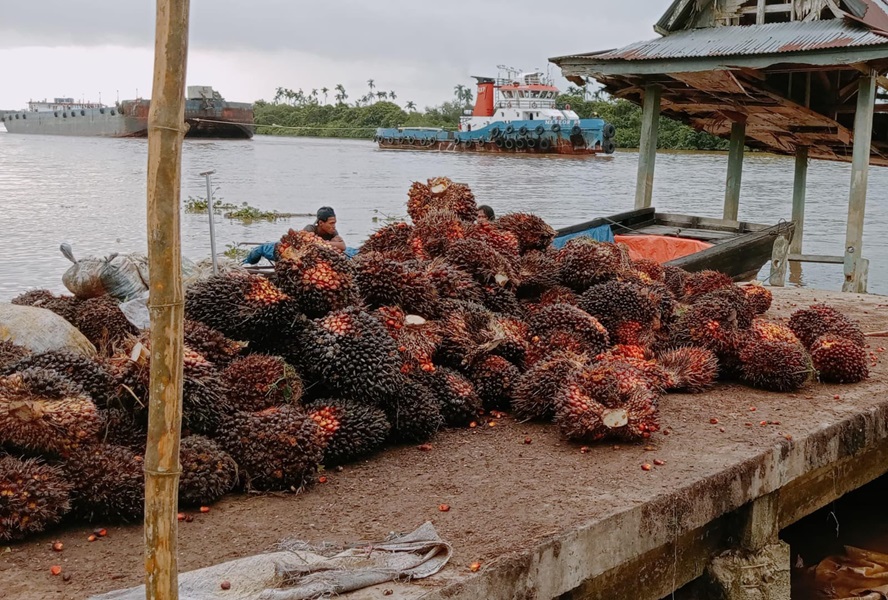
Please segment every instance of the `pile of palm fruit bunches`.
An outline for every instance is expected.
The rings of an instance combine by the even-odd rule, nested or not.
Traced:
[[[642,441],[658,430],[658,397],[667,392],[701,393],[719,379],[739,380],[770,391],[791,392],[816,379],[852,384],[868,377],[868,360],[859,326],[828,306],[816,305],[793,314],[787,326],[761,320],[771,304],[771,293],[761,285],[736,286],[728,276],[712,271],[692,273],[646,260],[630,260],[624,247],[578,237],[557,251],[551,245],[556,231],[537,216],[514,212],[491,222],[476,222],[476,202],[469,187],[441,178],[411,185],[407,209],[412,221],[389,224],[372,234],[352,260],[304,232],[291,230],[279,241],[273,277],[236,272],[200,281],[186,291],[181,506],[210,504],[232,490],[302,490],[313,481],[321,464],[326,468],[369,456],[386,444],[425,443],[444,427],[466,427],[493,411],[511,411],[516,418],[554,421],[566,438],[582,444],[602,440]],[[13,302],[48,308],[74,324],[99,349],[96,359],[60,352],[33,354],[8,342],[0,343],[0,541],[21,539],[70,517],[89,521],[138,520],[142,514],[150,349],[148,334],[134,329],[110,296],[82,300],[33,290]]]

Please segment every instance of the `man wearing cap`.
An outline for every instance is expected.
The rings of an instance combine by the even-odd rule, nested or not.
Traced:
[[[304,229],[304,231],[310,232],[321,238],[325,243],[341,252],[345,252],[346,248],[345,242],[339,235],[335,226],[337,221],[334,210],[330,207],[321,207],[317,212],[315,223],[307,225]]]

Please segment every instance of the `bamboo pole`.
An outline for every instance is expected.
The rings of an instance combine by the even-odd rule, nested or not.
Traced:
[[[154,78],[148,121],[148,162],[147,203],[149,279],[150,340],[151,350],[148,436],[145,460],[145,542],[146,598],[150,600],[174,600],[178,598],[177,531],[178,484],[180,471],[179,454],[182,406],[184,297],[181,277],[180,198],[181,150],[185,128],[184,119],[188,34],[189,0],[157,0]]]

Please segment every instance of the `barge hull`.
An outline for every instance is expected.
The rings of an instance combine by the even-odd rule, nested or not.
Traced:
[[[403,143],[380,144],[379,149],[384,150],[389,150],[441,152],[489,153],[493,154],[568,155],[584,156],[602,154],[603,152],[600,147],[595,148],[581,147],[574,146],[569,140],[560,140],[545,150],[538,148],[508,149],[497,146],[494,142],[480,143],[457,143],[453,141],[438,141],[428,145],[414,145]]]

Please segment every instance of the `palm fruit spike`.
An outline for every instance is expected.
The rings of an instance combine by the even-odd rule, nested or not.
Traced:
[[[184,340],[187,345],[204,356],[209,361],[219,368],[223,368],[236,359],[242,352],[245,344],[230,339],[220,332],[197,321],[186,320],[184,326]]]
[[[519,318],[525,318],[525,309],[512,289],[494,284],[482,286],[482,303],[489,311]]]
[[[406,374],[418,371],[427,372],[433,372],[436,368],[432,361],[442,340],[442,334],[440,326],[435,322],[427,320],[417,315],[407,315],[398,307],[382,307],[373,313],[379,321],[384,324],[388,333],[397,343],[402,362],[401,372]]]
[[[415,256],[426,259],[442,257],[452,243],[466,237],[466,223],[459,218],[454,212],[446,210],[430,210],[423,217],[415,221],[410,240],[410,246]]]
[[[688,302],[693,302],[696,297],[709,293],[722,288],[734,287],[733,280],[729,276],[717,271],[711,270],[705,270],[692,273],[686,278],[684,289],[684,300]]]
[[[559,304],[568,304],[576,306],[579,301],[579,297],[569,288],[565,286],[556,286],[549,289],[540,296],[540,305]]]
[[[0,340],[0,372],[3,372],[6,367],[20,361],[30,355],[30,351],[25,347],[14,344],[10,341]]]
[[[360,255],[373,252],[383,253],[392,258],[403,260],[408,260],[414,256],[410,248],[409,241],[413,226],[405,222],[397,222],[388,224],[370,235],[360,248],[358,254]]]
[[[66,459],[63,467],[67,478],[74,486],[71,495],[73,513],[88,521],[111,520],[135,521],[143,514],[144,500],[144,471],[143,456],[125,447],[106,444],[95,444],[80,448]]]
[[[469,273],[479,282],[483,284],[496,284],[500,286],[514,286],[519,284],[514,261],[502,255],[485,242],[477,239],[468,240],[464,239],[452,243],[445,256],[446,260],[454,266]]]
[[[397,344],[386,331],[384,326],[371,315],[356,307],[334,312],[323,318],[314,320],[303,336],[302,351],[305,371],[315,379],[322,381],[336,394],[348,398],[358,398],[376,404],[397,393],[400,388],[402,363]]]
[[[414,223],[421,219],[430,211],[436,209],[450,210],[456,213],[460,219],[467,221],[473,221],[477,213],[477,207],[472,192],[466,185],[455,183],[445,177],[429,179],[426,184],[414,182],[408,192],[407,211]]]
[[[539,362],[547,359],[557,353],[567,351],[579,355],[588,354],[588,344],[578,335],[573,332],[564,330],[556,330],[542,337],[532,336],[527,352],[525,354],[524,369],[529,370],[536,366]]]
[[[668,289],[671,291],[675,298],[681,300],[684,296],[685,286],[690,273],[678,267],[666,265],[663,267],[664,273],[664,281]]]
[[[585,367],[589,362],[588,356],[567,351],[559,351],[538,362],[521,376],[515,388],[513,396],[512,407],[519,419],[542,419],[549,420],[554,416],[555,406],[554,401],[573,373]]]
[[[520,378],[520,372],[517,367],[502,357],[496,356],[488,356],[473,364],[469,372],[469,377],[476,389],[485,409],[490,410],[509,410],[514,395],[514,390]]]
[[[513,233],[499,228],[496,224],[489,222],[477,222],[466,225],[465,236],[468,239],[478,239],[483,241],[505,256],[513,257],[517,258],[520,252],[520,246],[517,238]]]
[[[833,334],[845,338],[862,347],[866,345],[865,337],[858,324],[833,308],[822,304],[815,304],[806,309],[797,310],[790,317],[789,326],[806,348],[812,347],[816,339],[826,334]]]
[[[671,391],[682,391],[690,393],[700,393],[712,386],[718,375],[718,361],[716,355],[710,350],[698,347],[684,347],[665,352],[658,357],[658,363],[668,374],[671,383],[667,389]]]
[[[631,261],[632,269],[647,276],[651,281],[658,282],[665,282],[665,273],[664,268],[661,264],[654,260],[648,259],[639,259]]]
[[[371,455],[382,447],[390,432],[391,426],[382,410],[378,408],[357,402],[335,399],[322,399],[311,403],[307,408],[309,415],[318,425],[326,443],[324,451],[323,464],[327,466],[334,466],[350,462]]]
[[[35,459],[24,460],[10,456],[0,455],[0,541],[22,540],[30,535],[38,533],[59,522],[70,509],[69,496],[72,485],[65,479],[61,470]]]
[[[0,440],[11,446],[25,450],[64,455],[80,445],[96,441],[102,424],[100,414],[94,402],[77,386],[52,371],[33,368],[0,378]]]
[[[31,306],[48,309],[62,317],[71,323],[76,325],[76,312],[77,306],[83,301],[73,296],[56,296],[51,292],[47,290],[32,290],[16,297],[11,300],[12,304]]]
[[[147,439],[146,424],[144,420],[137,419],[131,411],[121,408],[115,407],[101,410],[103,427],[99,434],[99,439],[102,443],[127,447],[139,453],[144,453]]]
[[[627,266],[628,258],[616,244],[595,241],[590,238],[577,238],[568,241],[559,252],[560,277],[563,283],[578,293],[582,293],[592,286],[615,278]]]
[[[433,437],[443,424],[439,406],[434,396],[427,386],[417,381],[403,378],[398,392],[386,399],[382,407],[392,428],[390,434],[391,439],[396,442],[418,443],[427,441]]]
[[[739,351],[740,338],[743,334],[737,323],[737,311],[725,303],[705,303],[691,306],[678,320],[672,328],[672,343],[676,346],[694,345],[706,348],[715,352],[721,360],[727,356],[734,355]]]
[[[740,288],[745,294],[751,308],[756,315],[761,315],[767,312],[771,306],[773,298],[771,291],[767,288],[760,284],[744,285]]]
[[[640,359],[623,355],[617,355],[607,352],[595,357],[596,365],[608,368],[612,374],[618,376],[618,381],[621,391],[628,391],[628,386],[643,385],[659,393],[676,385],[669,374],[660,364],[653,360]]]
[[[649,438],[651,434],[659,430],[657,403],[658,394],[631,373],[615,371],[612,365],[594,365],[574,373],[555,399],[555,419],[563,435],[573,441],[596,441],[604,439],[615,439],[629,441],[638,441]]]
[[[789,327],[778,323],[769,322],[759,319],[755,319],[752,324],[751,328],[744,334],[747,339],[782,341],[793,343],[801,343],[797,337]]]
[[[481,332],[487,325],[490,318],[490,314],[485,307],[470,302],[466,303],[455,301],[448,304],[440,323],[441,340],[436,350],[434,358],[435,363],[459,369],[466,367],[471,357],[481,343]]]
[[[796,391],[812,379],[815,370],[811,358],[806,349],[800,344],[781,341],[764,340],[747,342],[743,345],[739,355],[743,379],[755,387],[778,392]]]
[[[318,425],[300,408],[288,405],[270,408],[254,413],[237,412],[226,420],[225,426],[221,428],[217,440],[232,457],[239,467],[248,489],[263,490],[300,490],[306,485],[322,459],[324,444]]]
[[[586,345],[588,353],[593,356],[605,350],[610,344],[608,333],[604,326],[594,317],[580,308],[566,304],[553,304],[542,308],[530,318],[529,323],[531,336],[544,339],[556,331],[567,331],[579,337]]]
[[[518,296],[523,299],[539,300],[544,293],[560,285],[560,275],[558,261],[558,253],[551,249],[547,251],[530,251],[519,258],[518,278],[520,282],[518,292]]]
[[[477,302],[481,302],[483,297],[480,285],[473,279],[471,275],[451,265],[442,259],[437,259],[424,264],[424,271],[436,289],[439,297],[443,300],[448,299]]]
[[[425,271],[414,269],[407,263],[392,260],[379,253],[369,253],[354,258],[355,278],[360,294],[368,308],[377,308],[381,306],[399,306],[409,313],[416,314],[432,319],[438,313],[438,292],[433,281]]]
[[[457,371],[444,367],[439,367],[434,372],[418,375],[417,379],[426,385],[433,394],[437,402],[441,414],[446,424],[453,427],[465,426],[476,418],[482,407],[481,401],[471,381]]]
[[[821,380],[826,382],[843,383],[856,383],[869,378],[868,359],[865,349],[848,339],[832,334],[826,334],[816,339],[811,348],[811,355],[814,367],[818,372]]]
[[[755,313],[749,302],[745,293],[738,286],[730,286],[696,296],[693,302],[694,305],[709,304],[722,304],[733,309],[736,313],[737,317],[737,324],[740,329],[747,329],[751,326],[755,316]]]
[[[128,337],[138,333],[138,329],[128,321],[126,317],[119,307],[118,301],[110,296],[106,295],[85,300],[77,304],[74,324],[95,347],[102,354],[110,356],[116,345],[121,343]]]
[[[276,257],[275,270],[278,284],[282,290],[296,300],[301,310],[308,316],[318,317],[354,304],[358,297],[358,291],[353,278],[349,261],[345,255],[330,247],[318,242],[318,238],[312,234],[304,231],[297,232],[291,229],[281,240],[275,250]]]
[[[481,351],[497,355],[505,358],[517,366],[523,365],[525,354],[528,348],[529,328],[525,322],[517,318],[498,315],[493,315],[489,321],[486,329],[481,332],[482,346]]]
[[[237,411],[254,412],[278,405],[299,403],[303,392],[303,383],[296,370],[280,357],[260,354],[251,354],[235,361],[229,365],[221,375],[231,407]]]
[[[525,213],[510,213],[498,218],[496,224],[499,229],[511,232],[518,239],[520,251],[522,254],[532,250],[544,250],[549,247],[556,234],[555,230],[536,215]]]
[[[641,331],[647,332],[659,329],[660,321],[660,306],[647,289],[632,283],[613,280],[592,286],[581,296],[579,307],[597,319],[609,331],[611,343],[638,343],[637,339],[620,339],[620,325],[629,322],[638,324]]]
[[[37,368],[56,373],[61,377],[81,387],[98,406],[108,406],[116,396],[116,384],[112,377],[100,363],[84,356],[66,351],[50,351],[28,356],[16,363],[0,369],[0,374],[8,375],[18,371],[23,371],[30,368]]]
[[[203,436],[192,435],[182,438],[180,448],[180,463],[182,472],[179,482],[179,503],[185,506],[199,506],[213,503],[235,488],[238,478],[238,470],[235,461],[213,441]]]

